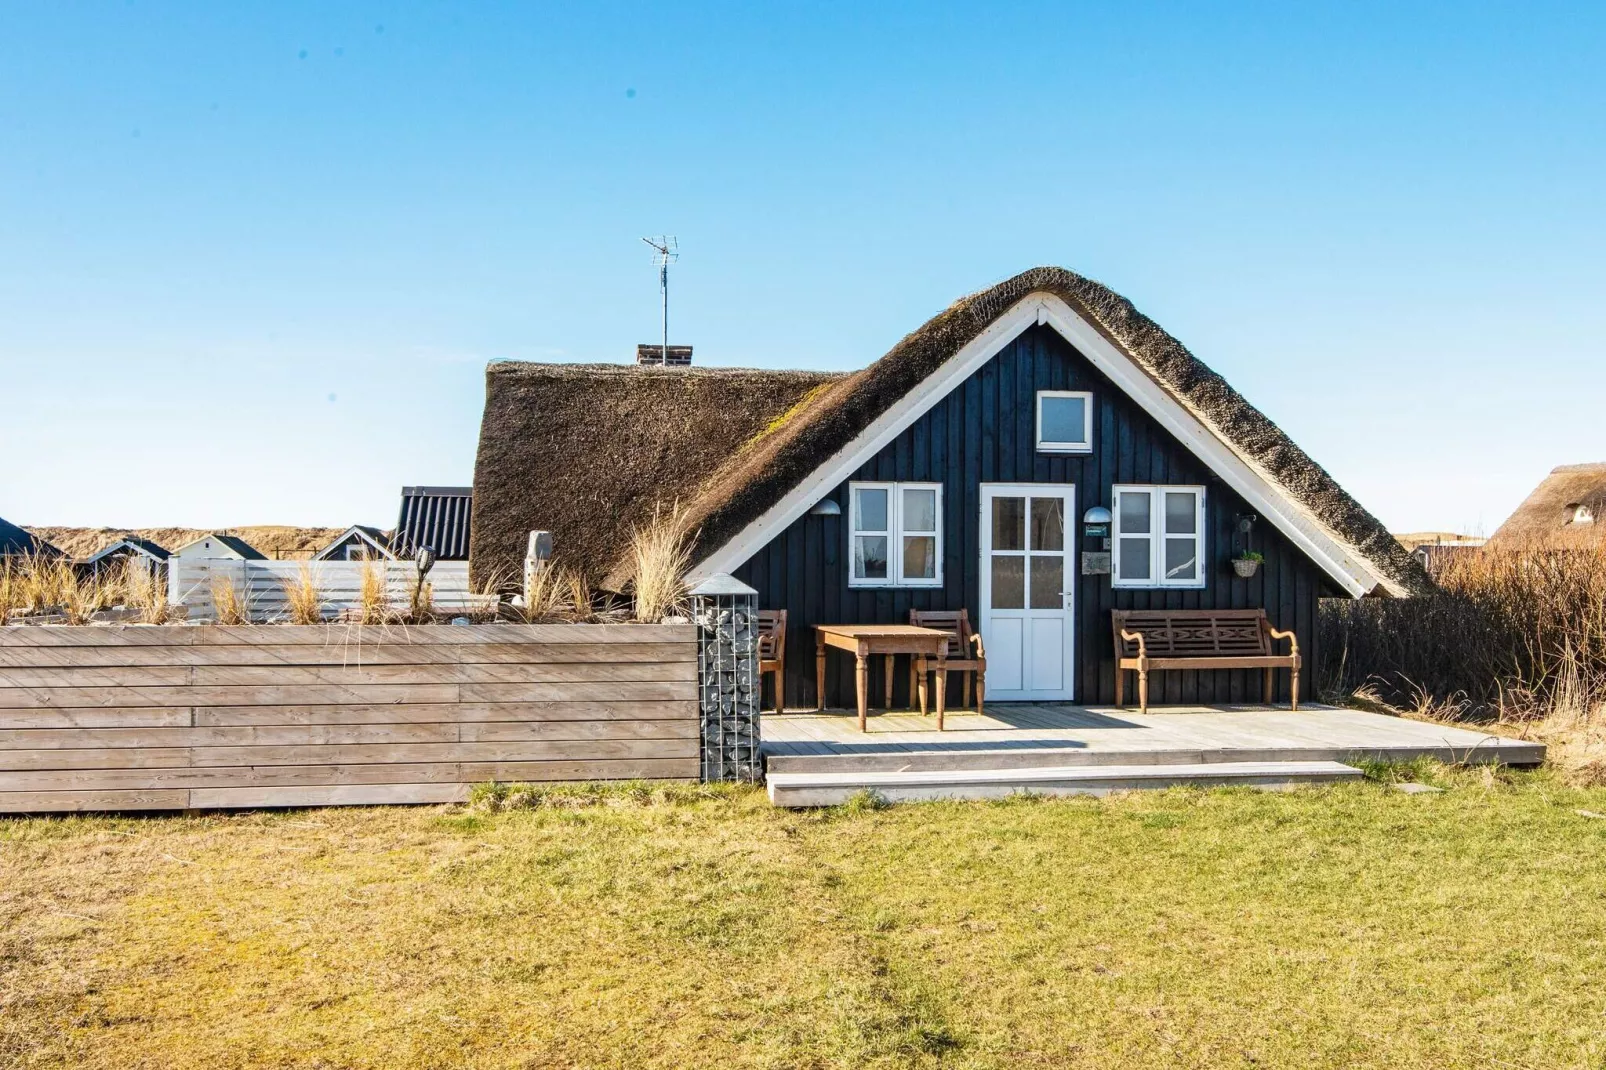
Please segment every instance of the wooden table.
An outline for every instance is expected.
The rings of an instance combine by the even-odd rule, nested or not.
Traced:
[[[885,688],[887,708],[891,707],[892,679],[892,658],[898,654],[907,654],[920,659],[919,686],[921,712],[925,712],[927,705],[925,660],[935,659],[937,728],[940,732],[944,727],[946,676],[945,656],[950,634],[940,630],[910,625],[867,625],[815,625],[816,643],[817,709],[824,709],[825,657],[827,648],[832,647],[853,653],[856,658],[856,683],[858,724],[861,732],[866,731],[868,674],[868,657],[877,654],[888,656]]]

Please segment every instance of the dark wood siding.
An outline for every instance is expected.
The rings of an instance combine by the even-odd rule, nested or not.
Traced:
[[[843,508],[840,516],[803,516],[736,571],[738,577],[758,589],[760,607],[789,609],[787,702],[799,706],[815,702],[813,623],[903,622],[911,608],[967,609],[979,624],[980,484],[998,482],[1076,484],[1074,536],[1082,551],[1080,514],[1093,504],[1111,505],[1112,485],[1132,482],[1206,486],[1205,586],[1201,589],[1113,589],[1108,576],[1076,576],[1075,689],[1079,703],[1112,703],[1115,674],[1110,609],[1265,607],[1273,624],[1296,631],[1306,667],[1301,693],[1310,695],[1310,669],[1315,659],[1317,597],[1332,592],[1318,567],[1263,519],[1253,527],[1252,546],[1265,555],[1265,564],[1253,579],[1239,579],[1230,567],[1237,518],[1253,511],[1200,461],[1051,328],[1038,325],[1027,330],[828,495]],[[848,588],[848,483],[855,480],[939,481],[944,484],[943,588]],[[1094,394],[1093,453],[1084,455],[1039,453],[1035,448],[1035,397],[1037,390],[1089,390]],[[1227,703],[1259,701],[1260,685],[1256,671],[1170,671],[1151,676],[1152,703]],[[853,697],[851,660],[833,653],[828,661],[827,704],[847,706]],[[895,672],[895,703],[907,703],[907,669],[901,660]],[[874,659],[871,695],[881,695],[881,659]],[[1279,674],[1279,698],[1286,701],[1286,674]]]

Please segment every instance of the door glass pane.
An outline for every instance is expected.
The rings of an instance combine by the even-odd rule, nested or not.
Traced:
[[[1124,537],[1119,540],[1119,578],[1129,580],[1145,580],[1150,578],[1150,560],[1151,546],[1149,538],[1136,538]]]
[[[936,551],[936,536],[906,536],[903,540],[903,550],[902,561],[903,579],[935,579]]]
[[[1141,534],[1150,532],[1151,496],[1149,492],[1124,491],[1119,494],[1118,519],[1120,532],[1124,534]]]
[[[1086,399],[1081,397],[1042,397],[1041,402],[1041,441],[1046,444],[1069,445],[1086,445]]]
[[[1184,539],[1167,538],[1165,542],[1165,579],[1174,581],[1196,579],[1198,574],[1197,551],[1197,541],[1191,537]]]
[[[1194,534],[1197,529],[1197,496],[1190,492],[1166,492],[1165,497],[1165,530],[1167,534]]]
[[[906,532],[936,532],[936,491],[932,489],[917,489],[903,489],[902,508],[902,530]]]
[[[1025,499],[1020,497],[999,497],[993,499],[992,546],[993,550],[1024,550]]]
[[[888,541],[885,536],[857,536],[854,542],[854,574],[857,579],[883,579],[888,577],[888,566],[887,557]]]
[[[1064,604],[1063,595],[1063,554],[1033,555],[1030,560],[1030,607],[1036,609],[1048,609],[1061,608]]]
[[[1030,550],[1064,550],[1064,510],[1063,499],[1057,498],[1032,498],[1031,503],[1031,533]]]
[[[1020,556],[993,555],[991,559],[991,609],[1022,609],[1025,603],[1025,558]]]
[[[884,532],[888,530],[888,491],[884,488],[860,488],[855,491],[857,496],[855,522],[859,531]]]

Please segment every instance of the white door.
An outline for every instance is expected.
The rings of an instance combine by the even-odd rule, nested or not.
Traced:
[[[1073,696],[1073,637],[1074,587],[1073,548],[1074,486],[1053,484],[983,484],[981,499],[980,627],[987,659],[986,700],[1070,700]]]

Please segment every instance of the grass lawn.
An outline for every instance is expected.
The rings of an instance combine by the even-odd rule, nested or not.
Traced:
[[[1602,1067],[1606,1051],[1606,818],[1606,789],[1571,789],[1547,775],[1438,771],[1445,794],[1408,796],[1374,782],[1280,794],[1178,791],[1120,797],[778,812],[750,790],[654,800],[626,790],[593,802],[494,813],[444,809],[354,809],[202,817],[0,820],[0,1066],[153,1068],[300,1067],[1054,1066]]]

